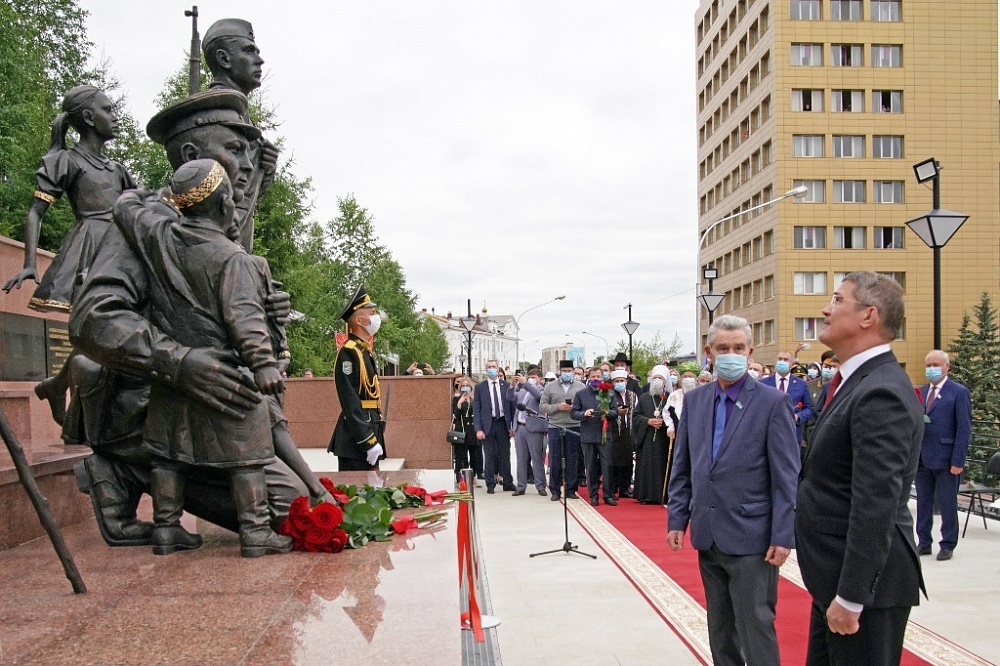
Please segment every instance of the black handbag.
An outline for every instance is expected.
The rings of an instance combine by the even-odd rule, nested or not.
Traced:
[[[452,429],[447,432],[446,437],[447,442],[453,445],[465,445],[466,435],[465,430],[455,430],[455,419],[453,415],[452,424]]]

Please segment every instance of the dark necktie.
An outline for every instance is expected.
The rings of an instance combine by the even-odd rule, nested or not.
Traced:
[[[491,383],[494,405],[494,418],[500,418],[504,416],[499,398],[499,383],[495,381]]]
[[[716,459],[723,437],[726,425],[726,411],[727,397],[724,393],[719,396],[718,405],[716,411],[715,422],[713,434],[712,453],[712,461]]]
[[[928,413],[936,397],[937,387],[932,384],[928,393],[928,397],[925,406],[925,413]]]
[[[786,379],[782,376],[780,379],[780,385],[779,390],[782,392],[786,392],[785,383]]]
[[[829,386],[826,398],[823,407],[824,412],[830,403],[842,380],[842,376],[839,369],[835,374]]]

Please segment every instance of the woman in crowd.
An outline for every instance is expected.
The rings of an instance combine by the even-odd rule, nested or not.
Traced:
[[[665,419],[669,418],[667,411],[669,372],[667,366],[657,365],[652,370],[649,391],[640,396],[637,411],[632,418],[633,440],[636,444],[636,462],[635,481],[633,495],[635,499],[644,504],[663,504],[665,500],[666,474],[670,441],[665,426]]]
[[[453,457],[456,482],[460,480],[461,470],[471,466],[478,480],[483,478],[483,458],[481,444],[477,441],[473,418],[473,383],[468,377],[462,377],[456,380],[457,393],[452,402],[452,408],[454,428],[465,432],[465,443],[461,445],[453,445]]]

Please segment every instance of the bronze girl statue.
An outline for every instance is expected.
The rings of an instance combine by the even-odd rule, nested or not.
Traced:
[[[104,155],[104,145],[116,136],[118,127],[114,105],[105,93],[92,85],[81,85],[70,90],[63,100],[62,111],[52,123],[52,142],[36,173],[37,185],[32,205],[26,218],[24,236],[25,250],[24,269],[4,284],[3,290],[8,293],[29,277],[39,283],[28,306],[41,311],[70,311],[77,291],[82,283],[106,231],[112,223],[112,206],[123,191],[136,188],[136,184],[122,165]],[[56,257],[39,282],[36,255],[41,221],[50,204],[66,193],[77,221],[62,242]],[[34,390],[40,399],[48,399],[55,419],[61,423],[65,412],[66,372],[67,363],[59,374],[40,383]],[[71,126],[79,134],[79,141],[66,148],[66,133]]]

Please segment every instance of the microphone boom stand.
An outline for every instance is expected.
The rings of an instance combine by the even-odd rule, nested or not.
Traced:
[[[566,497],[566,485],[567,481],[566,470],[566,444],[564,440],[561,450],[561,459],[563,486],[562,499],[564,519],[564,543],[561,548],[529,554],[529,558],[561,552],[578,554],[596,560],[597,556],[579,550],[578,546],[570,543],[568,532],[568,503]],[[525,409],[526,415],[530,418],[546,423],[547,427],[556,428],[564,434],[574,434],[579,435],[576,430],[555,424],[540,416],[536,411]]]

